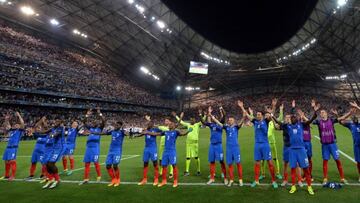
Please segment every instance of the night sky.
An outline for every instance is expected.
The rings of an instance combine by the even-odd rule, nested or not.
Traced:
[[[304,24],[311,13],[318,0],[225,0],[220,1],[214,0],[161,0],[187,24],[200,34],[210,41],[228,50],[240,53],[256,53],[270,50],[289,40]]]

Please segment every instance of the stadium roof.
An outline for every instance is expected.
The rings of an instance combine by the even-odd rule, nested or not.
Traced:
[[[283,78],[289,81],[325,80],[326,76],[340,77],[346,73],[348,80],[356,81],[358,77],[357,70],[359,62],[360,46],[360,10],[358,1],[345,0],[346,5],[339,5],[338,0],[319,0],[303,26],[291,39],[274,49],[269,51],[253,54],[245,54],[233,52],[219,46],[206,39],[191,28],[163,3],[159,0],[66,0],[34,0],[30,1],[20,1],[12,5],[0,6],[1,16],[4,18],[17,20],[36,29],[49,32],[55,36],[63,38],[94,53],[110,64],[117,68],[121,73],[135,79],[144,85],[154,84],[154,88],[161,89],[174,89],[176,85],[184,85],[189,84],[203,87],[240,86],[244,84],[255,84],[260,81],[272,81]],[[192,60],[209,63],[209,76],[188,74],[189,62]],[[15,11],[21,5],[30,5],[39,15],[31,17],[25,17]],[[144,66],[150,71],[160,77],[159,81],[153,80],[140,72],[140,66]],[[54,18],[60,23],[56,26],[50,25],[47,20]],[[74,29],[84,34],[86,38],[72,33]]]

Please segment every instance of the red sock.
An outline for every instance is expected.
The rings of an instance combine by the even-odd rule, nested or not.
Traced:
[[[167,167],[163,166],[162,171],[162,179],[163,183],[165,181],[167,181]]]
[[[143,178],[146,179],[147,179],[148,167],[149,166],[145,166],[143,169]]]
[[[15,177],[16,173],[17,165],[16,160],[12,160],[11,163],[11,167],[12,177]]]
[[[70,159],[70,169],[73,170],[74,170],[74,159],[72,156]]]
[[[326,178],[327,180],[328,174],[328,160],[323,160],[323,174],[324,178]]]
[[[292,185],[295,185],[296,183],[296,176],[297,176],[296,172],[296,168],[291,168],[291,175]]]
[[[53,180],[54,177],[53,174],[48,173],[48,179],[49,181]]]
[[[174,168],[173,166],[173,171],[174,181],[177,181],[178,179],[178,169],[176,165]]]
[[[288,163],[284,163],[284,167],[283,171],[284,169],[283,173],[284,177],[284,181],[288,181],[288,170],[287,172]]]
[[[234,180],[233,167],[232,163],[231,165],[228,165],[229,171],[229,176],[230,180]]]
[[[243,174],[242,165],[241,163],[237,163],[238,176],[240,180],[241,179],[243,178],[242,172]]]
[[[30,176],[34,176],[34,175],[36,168],[36,163],[32,163],[30,169]]]
[[[344,174],[341,162],[340,160],[336,160],[336,162],[339,173],[341,179],[344,179]]]
[[[159,170],[158,165],[155,165],[154,168],[154,179],[158,179],[159,175]]]
[[[11,166],[10,161],[5,161],[5,177],[9,177],[10,170]]]
[[[268,164],[271,176],[273,182],[276,180],[275,177],[274,167],[272,162],[269,161]]]
[[[117,179],[120,183],[120,170],[118,166],[117,169],[114,170],[116,180]]]
[[[215,163],[210,163],[210,179],[213,180],[215,179]]]
[[[224,162],[219,163],[221,164],[221,169],[225,179],[227,178],[226,167]]]
[[[59,177],[58,173],[54,173],[56,174],[53,174],[55,181],[60,181],[60,177]]]
[[[301,170],[301,168],[299,172],[299,170],[297,170],[297,178],[298,182],[302,181]],[[304,176],[305,178],[305,173]],[[300,168],[296,168],[298,169]]]
[[[307,169],[304,169],[304,172],[306,180],[308,186],[311,186],[311,179],[310,172],[309,168],[305,168]]]
[[[85,179],[89,179],[90,169],[90,163],[88,162],[86,163],[85,163],[84,178]]]
[[[67,160],[65,156],[62,158],[62,161],[64,170],[67,170]]]
[[[101,171],[99,163],[94,163],[96,172],[97,173],[97,177],[100,177],[101,175]]]
[[[259,182],[257,181],[259,181],[260,169],[260,163],[255,163],[254,169],[255,175],[255,181]]]
[[[43,176],[47,176],[47,170],[46,165],[42,165],[42,174]]]
[[[312,164],[312,159],[309,159],[309,169],[310,177],[312,177],[312,168],[313,162]]]
[[[360,173],[360,162],[357,162],[357,167],[359,175]]]
[[[114,171],[112,167],[111,167],[107,169],[108,173],[111,178],[111,180],[114,180],[115,178]]]

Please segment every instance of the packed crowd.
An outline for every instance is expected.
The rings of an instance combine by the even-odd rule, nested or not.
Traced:
[[[165,100],[139,87],[131,82],[126,80],[120,75],[110,70],[110,67],[99,60],[89,56],[84,55],[53,45],[42,40],[15,30],[0,22],[0,63],[1,67],[0,74],[0,83],[4,86],[6,86],[36,90],[44,90],[52,92],[65,93],[72,95],[76,95],[90,97],[95,97],[103,99],[126,101],[141,104],[172,107],[176,105],[175,100]]]
[[[128,111],[137,112],[150,112],[165,113],[171,111],[166,108],[162,108],[147,106],[143,106],[128,104],[112,102],[91,100],[54,96],[35,94],[7,91],[0,91],[0,103],[5,104],[31,105],[38,106],[59,107],[68,108],[87,109],[92,108],[99,107],[105,111],[121,111],[130,112]]]

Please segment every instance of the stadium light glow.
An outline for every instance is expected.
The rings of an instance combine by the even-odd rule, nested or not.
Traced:
[[[337,0],[337,5],[340,7],[344,6],[347,2],[347,0]]]
[[[20,7],[21,12],[26,15],[30,16],[35,14],[35,11],[29,6],[24,6]]]
[[[276,62],[279,63],[285,60],[289,59],[294,56],[297,56],[303,52],[310,48],[310,46],[316,42],[317,41],[316,38],[312,38],[309,42],[305,44],[300,48],[296,50],[295,50],[291,53],[286,56],[280,57],[276,59]]]
[[[133,4],[134,2],[134,0],[128,0],[129,5],[130,4]]]
[[[146,74],[150,73],[149,72],[149,71],[146,67],[142,66],[141,65],[140,70]]]
[[[136,4],[135,6],[140,13],[144,13],[145,12],[145,8],[143,6]]]
[[[179,91],[183,88],[182,87],[178,85],[176,88],[177,91]]]
[[[326,76],[325,79],[328,80],[343,80],[347,78],[347,74],[343,74],[339,76]]]
[[[157,80],[161,80],[160,79],[157,75],[152,73],[149,69],[144,66],[141,66],[140,69],[144,74],[148,75],[153,77],[153,79]]]
[[[164,29],[166,25],[165,24],[163,21],[159,20],[158,19],[157,24],[160,29]]]
[[[54,18],[50,20],[50,23],[55,26],[59,25],[59,22],[55,19]]]
[[[214,57],[213,57],[210,55],[204,52],[201,52],[200,55],[204,57],[206,59],[214,61],[218,63],[223,63],[227,65],[230,65],[230,62],[229,61]],[[170,31],[169,33],[171,33]]]
[[[8,1],[4,0],[0,0],[0,3],[6,3]]]

